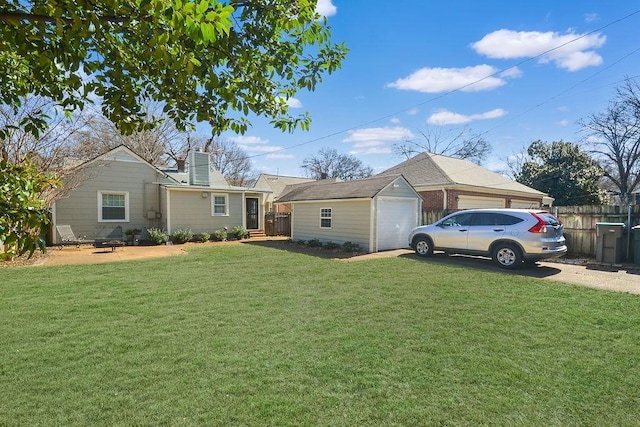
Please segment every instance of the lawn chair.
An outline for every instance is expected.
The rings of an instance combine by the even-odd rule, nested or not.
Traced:
[[[90,244],[94,242],[93,240],[88,240],[84,238],[77,238],[72,230],[70,225],[59,225],[55,227],[60,236],[60,241],[58,244],[62,249],[62,246],[74,245],[79,248],[81,244]]]
[[[126,244],[123,240],[122,226],[118,226],[105,237],[107,238],[102,238],[96,239],[93,243],[94,248],[110,248],[113,253],[117,247],[125,246]]]

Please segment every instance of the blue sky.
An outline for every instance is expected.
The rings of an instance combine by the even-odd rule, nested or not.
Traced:
[[[640,77],[640,1],[599,0],[575,1],[540,0],[536,1],[442,1],[406,0],[396,2],[372,0],[319,0],[318,10],[328,17],[335,41],[345,41],[350,51],[340,70],[324,79],[314,92],[301,92],[290,102],[294,112],[308,110],[313,120],[310,131],[290,134],[272,129],[267,120],[251,118],[253,125],[243,137],[228,133],[222,136],[237,142],[250,157],[257,172],[303,177],[302,160],[327,146],[353,155],[378,172],[405,160],[393,152],[393,145],[407,139],[421,141],[421,132],[451,135],[464,131],[481,134],[494,148],[483,166],[500,171],[507,157],[516,154],[535,140],[580,142],[583,137],[577,122],[591,113],[602,111],[613,96],[616,86],[627,76]]]

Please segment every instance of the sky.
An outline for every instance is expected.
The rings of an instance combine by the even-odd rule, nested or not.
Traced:
[[[318,11],[328,18],[334,42],[345,42],[350,51],[339,70],[323,79],[314,92],[301,91],[290,102],[292,114],[308,111],[312,118],[311,129],[288,134],[272,128],[267,119],[249,117],[253,125],[243,136],[225,132],[222,137],[236,142],[250,156],[255,172],[304,177],[303,160],[326,147],[354,156],[378,173],[405,160],[392,147],[407,140],[424,141],[424,134],[439,134],[444,140],[460,133],[480,135],[493,146],[483,166],[495,171],[505,171],[507,158],[515,156],[535,140],[581,142],[585,138],[578,121],[605,109],[626,77],[640,77],[640,0],[632,0],[442,1],[318,0]]]

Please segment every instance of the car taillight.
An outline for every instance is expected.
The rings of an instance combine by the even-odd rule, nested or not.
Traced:
[[[531,214],[537,221],[537,223],[527,231],[534,233],[546,233],[547,231],[546,223],[545,222],[540,216],[535,213],[531,212]]]

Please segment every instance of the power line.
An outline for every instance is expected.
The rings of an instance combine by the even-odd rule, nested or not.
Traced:
[[[409,107],[363,123],[327,134],[307,141],[292,145],[268,152],[246,156],[247,159],[261,157],[289,150],[323,140],[391,118],[401,113],[407,112],[457,92],[488,79],[499,75],[507,71],[518,67],[578,41],[593,34],[601,31],[609,27],[617,24],[631,17],[640,13],[639,9],[595,29],[534,56],[524,59],[513,65],[499,70],[482,78],[432,97],[424,101]],[[544,102],[554,99],[569,91],[593,77],[625,59],[640,50],[639,48],[617,61],[613,64],[555,96],[554,98],[549,99]],[[493,130],[499,126],[493,128],[480,134],[483,135]],[[527,110],[528,111],[544,104],[541,103]],[[520,117],[523,113],[515,117]]]

